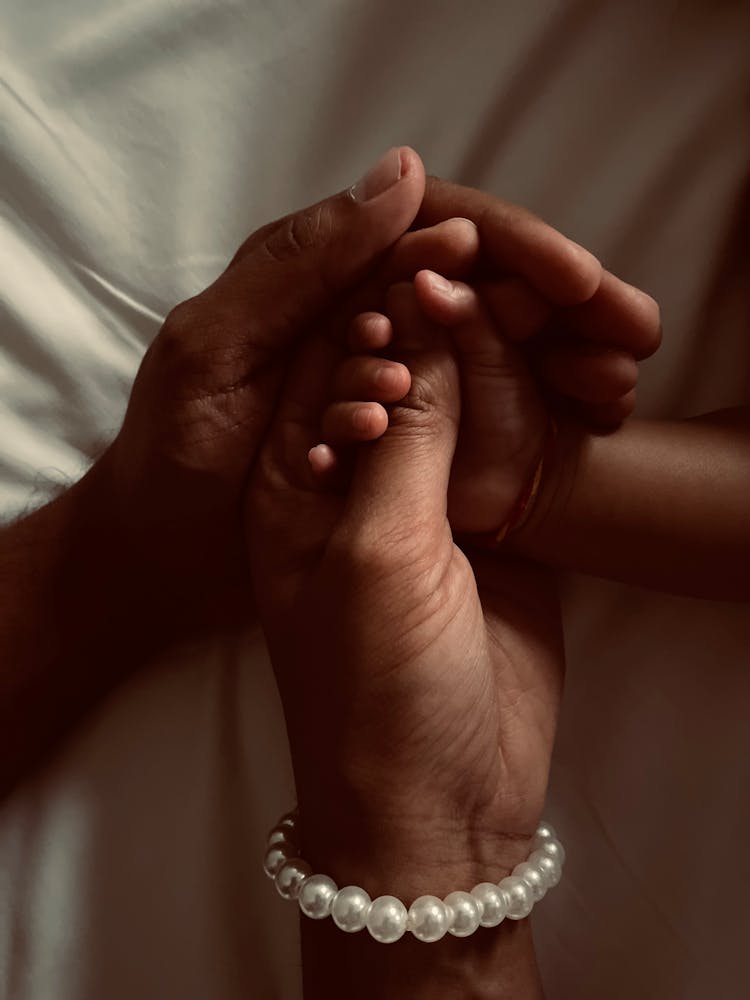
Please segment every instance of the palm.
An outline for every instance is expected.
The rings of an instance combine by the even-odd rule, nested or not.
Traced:
[[[411,553],[387,572],[346,570],[333,543],[299,589],[297,618],[305,623],[296,660],[305,652],[308,667],[295,684],[304,713],[332,713],[337,720],[348,716],[346,731],[340,726],[328,732],[327,760],[345,760],[365,786],[374,759],[389,773],[398,773],[404,814],[413,799],[440,784],[446,801],[462,802],[468,814],[496,815],[497,829],[516,832],[533,831],[542,809],[562,678],[562,648],[555,592],[546,573],[525,566],[475,558],[473,565],[451,541],[446,523],[439,532],[427,531],[411,540]],[[320,656],[334,672],[330,685],[322,690],[309,666]],[[308,760],[313,747],[299,746],[297,757]],[[322,646],[315,652],[309,636],[319,634]],[[354,747],[368,748],[358,763]]]
[[[547,570],[529,563],[478,553],[470,557],[483,611],[490,665],[497,704],[499,745],[503,769],[502,780],[504,815],[510,813],[514,802],[518,806],[517,830],[531,830],[538,820],[544,803],[550,760],[562,690],[564,670],[564,649],[557,587],[553,575]]]

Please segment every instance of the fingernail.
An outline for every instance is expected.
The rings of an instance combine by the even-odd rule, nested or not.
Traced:
[[[355,184],[349,190],[350,195],[356,202],[365,202],[388,190],[400,179],[402,170],[400,147],[393,147],[385,153],[379,161]]]
[[[388,390],[394,385],[398,370],[392,365],[382,365],[374,374],[374,382],[377,388],[384,390]]]
[[[373,414],[372,406],[366,405],[355,409],[352,415],[352,424],[356,429],[365,433],[369,432],[372,426]]]
[[[453,283],[435,272],[430,272],[429,282],[432,288],[444,295],[451,295],[453,291]]]

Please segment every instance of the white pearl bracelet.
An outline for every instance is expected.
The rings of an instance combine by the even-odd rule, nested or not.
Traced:
[[[482,882],[469,892],[453,891],[442,900],[432,895],[421,896],[408,908],[394,896],[384,895],[372,900],[366,891],[356,886],[338,887],[329,876],[313,873],[311,866],[299,857],[299,844],[296,831],[297,815],[295,811],[285,815],[269,834],[263,869],[284,899],[298,900],[301,912],[313,919],[324,919],[330,915],[341,930],[352,933],[366,928],[373,938],[382,943],[393,943],[409,931],[421,942],[435,942],[449,933],[457,937],[467,937],[480,926],[495,927],[505,919],[520,920],[529,915],[535,903],[560,882],[565,853],[552,826],[544,822],[537,828],[529,857],[498,883]]]

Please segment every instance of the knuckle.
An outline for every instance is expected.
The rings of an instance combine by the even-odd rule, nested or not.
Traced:
[[[192,361],[195,351],[195,341],[204,337],[203,329],[205,324],[200,311],[191,299],[180,303],[169,312],[151,348],[152,354],[164,373],[180,374],[185,368]]]
[[[441,392],[441,386],[435,384],[435,378],[427,374],[412,373],[411,387],[407,395],[394,406],[393,417],[396,423],[405,423],[423,429],[427,429],[442,418],[445,407],[440,402],[446,398]]]
[[[261,351],[254,346],[252,334],[242,327],[231,313],[212,306],[198,296],[177,305],[171,310],[150,349],[151,363],[163,383],[170,386],[174,396],[183,400],[214,397],[236,397],[245,390],[269,363]]]
[[[266,253],[278,262],[286,262],[299,256],[314,248],[325,244],[330,237],[332,229],[330,215],[324,205],[316,205],[302,211],[285,217],[262,237],[262,246]]]
[[[423,377],[417,377],[413,379],[410,391],[400,404],[403,418],[424,421],[429,419],[435,411],[435,396],[434,391],[428,380]]]
[[[193,341],[196,335],[196,331],[203,325],[195,308],[188,300],[173,308],[168,315],[153,345],[163,362],[177,363],[191,354]]]
[[[403,398],[389,407],[388,435],[391,439],[408,436],[416,447],[420,441],[426,446],[437,439],[444,440],[457,434],[459,415],[453,388],[445,379],[445,385],[436,372],[417,374],[411,373],[411,389]]]
[[[176,305],[167,315],[154,343],[163,358],[178,361],[202,355],[209,356],[218,349],[230,345],[239,346],[238,341],[248,339],[247,334],[238,337],[238,317],[234,315],[231,308],[222,303],[220,296],[211,294],[208,289]]]
[[[196,302],[193,297],[176,304],[168,313],[164,321],[160,335],[178,342],[184,341],[194,327],[196,320]]]

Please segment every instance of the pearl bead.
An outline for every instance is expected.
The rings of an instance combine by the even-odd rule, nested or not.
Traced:
[[[393,896],[385,895],[377,898],[373,901],[367,917],[367,928],[372,937],[381,943],[392,943],[400,939],[406,931],[407,912],[403,903]]]
[[[480,907],[476,898],[469,893],[461,891],[454,891],[444,898],[444,902],[449,911],[449,932],[457,937],[466,937],[472,934],[480,924]]]
[[[547,888],[545,879],[541,872],[536,865],[527,861],[519,864],[514,868],[512,874],[521,878],[525,881],[531,890],[534,903],[540,901],[544,896]]]
[[[297,848],[288,841],[283,840],[278,842],[269,848],[266,853],[263,866],[266,874],[269,878],[274,878],[283,864],[297,856]]]
[[[447,933],[449,923],[448,912],[443,902],[435,896],[427,895],[417,898],[409,909],[407,927],[418,940],[425,942],[433,942],[441,939]]]
[[[363,930],[367,923],[367,918],[372,904],[370,897],[363,889],[355,886],[347,886],[338,891],[332,903],[331,912],[334,922],[341,930],[352,933]]]
[[[506,899],[504,895],[496,884],[486,882],[479,884],[472,889],[471,894],[479,904],[480,912],[480,925],[486,927],[494,927],[500,924],[506,915]]]
[[[333,900],[337,893],[338,888],[332,879],[324,875],[312,875],[302,883],[298,897],[300,908],[305,915],[314,919],[322,919],[329,915]]]
[[[565,851],[561,843],[555,839],[548,839],[541,844],[538,849],[558,861],[561,867],[563,866],[565,859]]]
[[[554,839],[558,837],[553,826],[546,822],[542,821],[538,826],[535,835],[535,839],[543,840],[544,839]]]
[[[530,864],[534,864],[540,871],[546,883],[547,889],[552,888],[558,884],[561,878],[562,872],[562,868],[557,860],[541,850],[533,851],[528,860]]]
[[[518,920],[528,917],[533,907],[533,897],[531,888],[523,879],[516,875],[511,875],[500,880],[499,887],[506,895],[507,915],[509,919]]]
[[[297,824],[299,817],[299,810],[296,808],[284,814],[279,821],[279,825],[289,825],[294,826]]]
[[[287,827],[275,826],[268,835],[268,847],[274,846],[278,843],[296,843],[296,838],[294,829]]]
[[[298,895],[302,882],[312,874],[312,870],[306,862],[299,858],[293,858],[282,864],[275,877],[275,884],[280,895],[285,899],[296,899]]]

